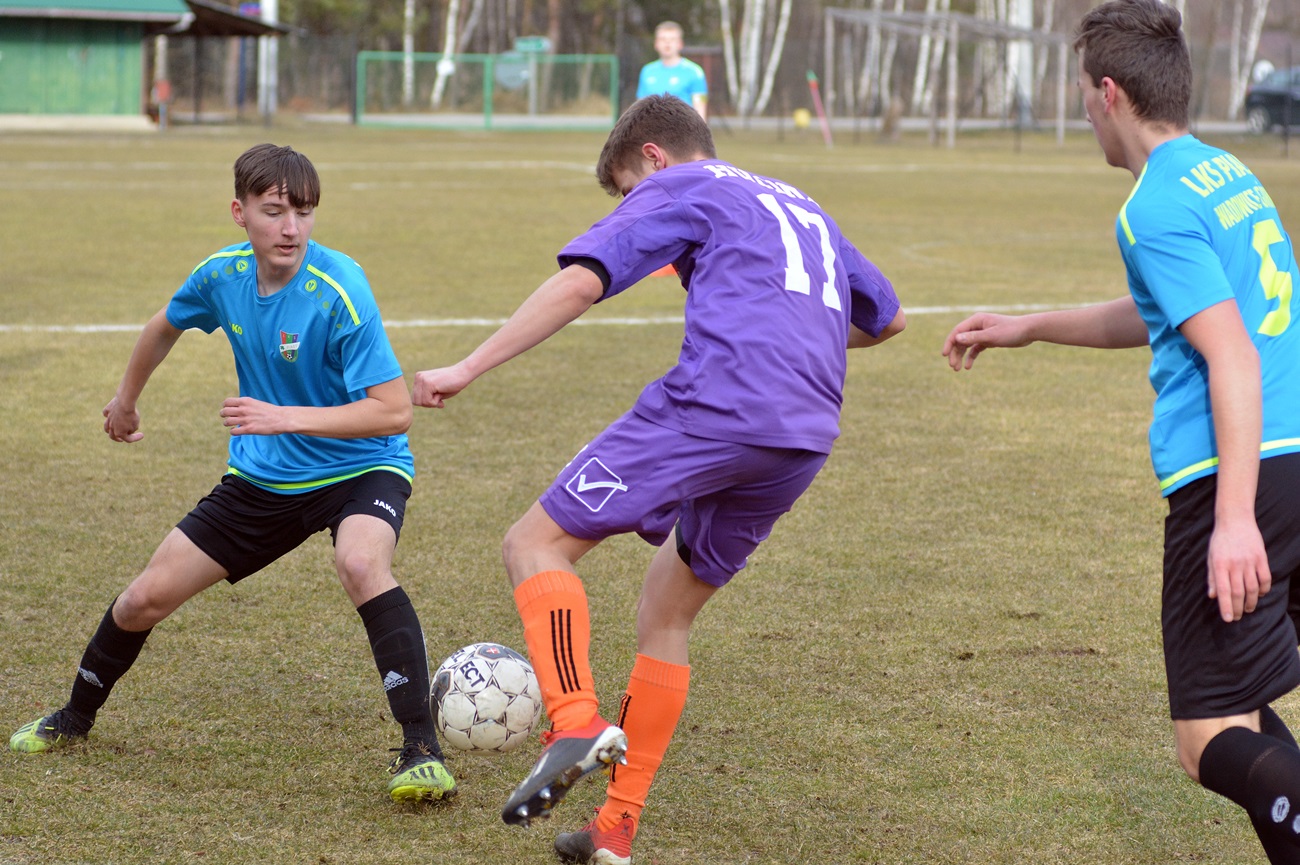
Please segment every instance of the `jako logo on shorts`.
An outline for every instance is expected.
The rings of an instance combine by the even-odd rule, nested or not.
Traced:
[[[597,458],[593,457],[584,463],[565,485],[565,489],[592,512],[598,512],[616,492],[628,490],[627,486],[623,485],[620,478]]]

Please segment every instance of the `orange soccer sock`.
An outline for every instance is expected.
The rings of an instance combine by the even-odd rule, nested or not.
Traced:
[[[515,588],[514,598],[522,620],[527,647],[541,690],[548,717],[556,731],[578,729],[588,724],[596,713],[598,705],[589,664],[590,624],[588,605],[582,582],[575,574],[563,571],[543,571],[529,578]]]
[[[627,765],[615,765],[611,771],[606,800],[596,820],[596,828],[601,831],[610,831],[625,817],[630,817],[637,824],[653,779],[663,759],[685,705],[689,686],[690,668],[638,654],[621,704],[618,724],[628,737]]]

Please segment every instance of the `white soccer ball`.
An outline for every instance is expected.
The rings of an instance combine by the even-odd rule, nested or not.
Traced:
[[[524,656],[509,648],[495,643],[475,643],[456,651],[441,664],[433,678],[431,700],[438,731],[449,745],[457,750],[476,753],[501,753],[511,751],[523,744],[538,727],[543,706],[540,687],[531,664]]]

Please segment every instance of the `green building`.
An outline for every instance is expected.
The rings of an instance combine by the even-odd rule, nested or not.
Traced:
[[[181,24],[192,13],[184,0],[66,0],[44,3],[33,0],[0,0],[0,115],[143,115],[147,88],[143,68],[145,36]]]

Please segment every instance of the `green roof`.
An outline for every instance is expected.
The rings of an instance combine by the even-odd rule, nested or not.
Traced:
[[[61,0],[57,2],[40,2],[36,0],[0,0],[0,16],[87,18],[134,20],[177,20],[190,11],[184,0]]]

